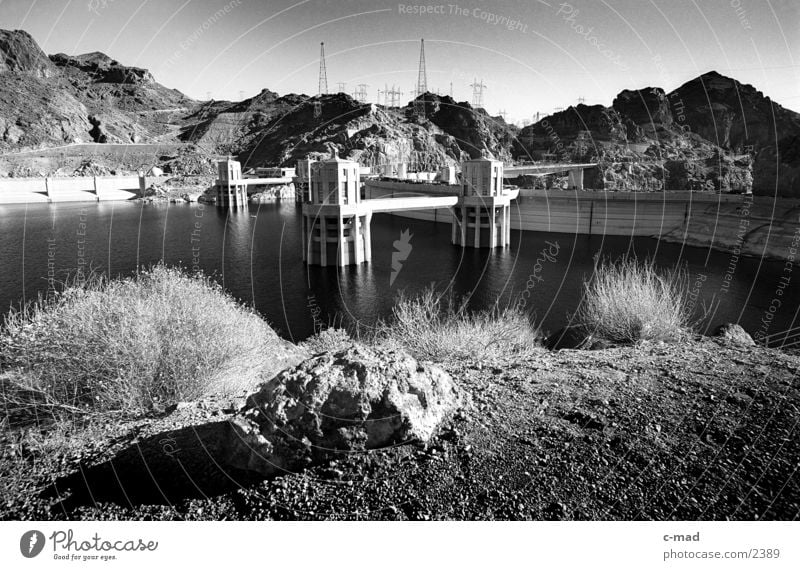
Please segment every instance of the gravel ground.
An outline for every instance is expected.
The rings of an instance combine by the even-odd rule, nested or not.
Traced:
[[[700,339],[693,343],[586,351],[561,350],[514,363],[441,363],[468,395],[468,402],[428,445],[412,443],[367,453],[349,454],[302,472],[259,482],[215,465],[199,444],[191,464],[173,459],[173,447],[189,433],[207,442],[207,431],[232,415],[242,401],[207,400],[186,404],[145,419],[102,418],[78,430],[62,427],[47,434],[4,430],[2,437],[0,517],[4,519],[188,519],[219,520],[374,519],[717,520],[796,519],[800,513],[800,448],[797,432],[800,409],[797,378],[800,357],[776,350],[725,344],[720,340]]]

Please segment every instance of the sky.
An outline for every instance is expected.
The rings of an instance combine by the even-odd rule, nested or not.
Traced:
[[[475,80],[484,84],[484,107],[493,115],[505,110],[508,121],[519,122],[580,102],[609,105],[620,90],[659,86],[668,91],[711,69],[756,87],[784,107],[800,110],[800,0],[602,0],[562,2],[535,0],[460,0],[456,3],[405,3],[369,0],[0,0],[0,28],[28,30],[48,55],[61,52],[75,55],[99,50],[126,65],[148,68],[159,82],[197,99],[242,99],[267,88],[280,94],[318,92],[320,42],[325,42],[328,90],[352,93],[357,84],[366,83],[369,100],[378,102],[378,91],[395,85],[407,102],[417,82],[420,40],[425,39],[428,90],[453,95],[458,101],[472,101]]]

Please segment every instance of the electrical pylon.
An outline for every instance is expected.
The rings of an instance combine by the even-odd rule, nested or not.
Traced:
[[[416,88],[416,95],[414,99],[414,106],[415,114],[419,116],[425,116],[426,112],[424,96],[428,89],[427,86],[427,81],[426,64],[424,46],[424,39],[421,39],[420,49],[419,64],[418,80]]]
[[[319,77],[319,81],[318,94],[323,95],[328,93],[327,75],[325,59],[324,46],[324,42],[321,42],[320,47],[320,56]]]
[[[319,69],[318,92],[317,98],[314,102],[314,117],[319,119],[322,115],[322,104],[320,98],[320,96],[328,93],[327,78],[324,50],[324,42],[321,42],[320,47],[320,64]]]
[[[473,108],[482,108],[484,105],[484,98],[483,93],[486,87],[482,79],[479,83],[476,78],[471,86],[473,87],[473,100],[472,104]]]

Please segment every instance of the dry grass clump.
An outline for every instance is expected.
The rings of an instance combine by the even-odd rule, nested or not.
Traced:
[[[70,286],[52,299],[42,299],[8,315],[0,332],[0,365],[7,372],[0,377],[0,400],[8,418],[29,414],[40,416],[116,410],[136,412],[214,393],[234,393],[255,382],[258,373],[271,348],[280,342],[276,334],[255,312],[241,305],[208,278],[188,275],[179,270],[160,265],[129,278],[111,281],[95,277],[84,283]]]
[[[351,345],[355,342],[346,330],[341,328],[331,327],[322,330],[300,343],[300,346],[313,354],[328,352],[336,352],[345,348]]]
[[[467,298],[458,303],[452,294],[443,297],[432,288],[427,288],[419,297],[411,298],[401,294],[392,311],[392,316],[388,322],[379,322],[372,343],[394,347],[403,348],[419,359],[437,361],[455,359],[468,361],[497,360],[527,357],[541,350],[541,344],[536,331],[525,314],[513,308],[501,308],[497,306],[490,310],[471,312],[467,310]]]
[[[593,278],[584,284],[585,294],[576,316],[576,320],[588,334],[618,344],[631,344],[643,341],[672,341],[686,338],[692,330],[692,318],[688,295],[689,291],[686,273],[679,270],[661,271],[649,263],[639,263],[634,259],[625,258],[615,263],[607,263],[596,268]]]

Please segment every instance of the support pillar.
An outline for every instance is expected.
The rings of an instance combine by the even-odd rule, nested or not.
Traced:
[[[302,214],[301,225],[301,244],[302,249],[301,253],[303,262],[307,262],[308,257],[307,254],[307,242],[308,238],[307,233],[307,216]]]
[[[353,218],[353,227],[351,230],[351,234],[353,237],[353,242],[355,249],[355,262],[357,265],[361,264],[364,260],[363,237],[361,226],[361,216],[355,215]]]
[[[340,212],[338,218],[338,231],[337,235],[338,241],[338,265],[343,268],[349,260],[349,252],[347,246],[346,239],[344,235],[344,221],[345,219]]]
[[[505,246],[510,246],[511,217],[511,210],[510,205],[505,206],[506,216],[506,229]]]
[[[460,244],[462,248],[466,246],[467,235],[468,215],[468,209],[466,206],[462,206],[461,211],[462,211],[461,226],[461,239]]]
[[[473,243],[475,248],[480,248],[481,228],[481,209],[479,205],[474,208],[475,215],[475,219],[474,226],[475,230]]]
[[[327,219],[325,215],[320,215],[320,264],[323,268],[327,266]]]
[[[372,212],[369,212],[366,216],[366,221],[364,237],[364,245],[365,259],[367,262],[371,262],[371,226]]]
[[[584,173],[583,169],[568,170],[568,189],[573,191],[573,188],[577,190],[583,190],[583,185]]]
[[[497,213],[497,209],[493,206],[488,210],[490,223],[489,232],[489,244],[491,248],[495,248],[497,245],[497,221],[496,217]]]

